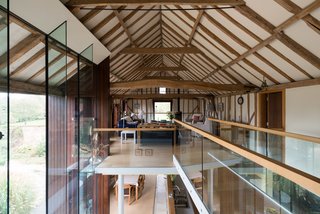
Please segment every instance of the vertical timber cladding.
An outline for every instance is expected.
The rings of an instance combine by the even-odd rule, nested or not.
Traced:
[[[222,96],[216,97],[214,102],[217,108],[217,113],[216,117],[219,117],[219,119],[224,120],[231,121],[235,121],[248,124],[255,125],[257,119],[256,114],[257,110],[257,106],[256,104],[257,100],[256,98],[257,94],[255,93],[246,93],[248,94],[236,95],[232,95]],[[243,99],[243,104],[240,105],[238,102],[238,99],[241,95]]]
[[[110,74],[110,61],[109,57],[99,64],[100,65],[95,66],[94,76],[94,80],[96,83],[96,114],[97,124],[96,122],[97,127],[108,128],[112,127],[112,99],[110,95],[110,78],[108,78]],[[94,213],[98,213],[109,214],[110,212],[109,208],[110,206],[109,194],[110,192],[109,184],[110,178],[109,176],[97,174],[94,178],[97,188],[92,191],[98,191],[94,195],[98,196],[93,203],[97,205],[97,207]],[[108,144],[109,135],[106,133],[101,136],[101,141],[104,144]]]

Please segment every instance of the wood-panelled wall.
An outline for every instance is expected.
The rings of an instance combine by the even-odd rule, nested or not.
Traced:
[[[257,125],[257,94],[255,93],[248,93],[250,94],[236,95],[232,95],[220,97],[216,97],[214,101],[216,111],[214,117],[223,120],[232,121],[249,124],[252,125]],[[243,98],[243,104],[241,105],[237,102],[240,96]]]
[[[66,126],[66,105],[65,96],[48,95],[48,104],[49,110],[47,113],[49,123],[48,126],[48,192],[48,204],[49,210],[55,213],[66,213],[67,211],[67,179],[67,175],[66,171],[67,165],[67,159]]]
[[[110,59],[108,58],[95,67],[94,76],[96,84],[97,95],[96,100],[96,109],[97,127],[108,128],[112,127],[112,100],[110,94],[110,82],[109,78],[110,72]],[[98,174],[94,176],[94,202],[93,200],[94,208],[94,213],[99,214],[110,214],[110,201],[109,197],[110,191],[110,180],[109,176]],[[108,144],[109,135],[105,134],[106,135],[101,136],[101,139],[104,144]]]
[[[207,99],[200,98],[198,99],[173,99],[169,100],[167,99],[164,101],[172,101],[172,112],[176,112],[179,110],[182,112],[182,119],[184,122],[186,118],[190,115],[190,116],[195,113],[203,114],[204,115],[209,116],[207,115],[208,109],[208,104],[209,100]],[[153,102],[156,101],[161,101],[160,99],[154,100],[156,99],[129,99],[122,101],[118,99],[116,99],[112,104],[120,106],[123,101],[125,104],[125,108],[127,112],[133,112],[137,114],[142,110],[144,113],[144,118],[145,122],[151,122],[151,120],[154,120],[154,109]],[[178,110],[178,105],[181,108],[179,109]],[[121,115],[117,116],[121,118]],[[120,110],[119,115],[122,111]],[[180,102],[180,105],[177,103]]]

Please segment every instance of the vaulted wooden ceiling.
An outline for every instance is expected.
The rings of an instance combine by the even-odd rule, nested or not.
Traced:
[[[72,12],[111,52],[111,82],[140,80],[152,76],[177,76],[183,80],[208,82],[218,84],[249,84],[260,86],[265,79],[268,85],[281,84],[320,77],[320,0],[306,0],[270,0],[260,1],[252,0],[238,1],[234,0],[216,1],[160,1],[146,0],[142,1],[100,0],[70,0],[66,4]],[[113,93],[121,93],[128,92],[128,90],[114,90]],[[225,9],[208,9],[208,8],[232,6]],[[196,10],[200,8],[207,8],[203,10]],[[225,93],[217,91],[216,94]]]
[[[306,80],[317,80],[320,76],[320,0],[266,0],[262,1],[252,0],[188,0],[162,1],[148,0],[139,1],[109,0],[107,5],[105,0],[71,0],[63,1],[70,10],[111,52],[111,82],[124,82],[158,78],[166,79],[199,82],[205,82],[214,84],[253,85],[260,87],[264,79],[268,85],[275,85]],[[20,32],[11,43],[11,54],[15,58],[11,62],[11,76],[17,80],[41,85],[41,81],[37,81],[44,73],[44,48],[41,36],[13,20],[10,24],[10,30]],[[68,59],[68,71],[71,76],[76,64],[70,55]],[[137,89],[113,89],[111,93],[118,94],[129,93]],[[57,84],[62,84],[58,74],[59,69],[57,64],[56,74]],[[199,89],[188,91],[192,93],[209,93]],[[214,94],[230,93],[230,91],[210,91]],[[58,64],[59,58],[59,53],[53,50],[57,56],[53,62]]]

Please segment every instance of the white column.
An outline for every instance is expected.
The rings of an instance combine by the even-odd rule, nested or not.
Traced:
[[[120,174],[118,176],[118,214],[124,214],[124,187],[123,189],[124,185],[124,176]]]

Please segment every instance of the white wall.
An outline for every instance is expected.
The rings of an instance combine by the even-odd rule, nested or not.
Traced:
[[[296,133],[318,137],[320,137],[320,84],[315,86],[304,87],[289,89],[286,90],[286,131]]]
[[[17,15],[31,24],[48,34],[57,27],[65,21],[67,21],[67,39],[68,37],[67,46],[69,47],[78,53],[80,53],[89,46],[93,43],[93,60],[97,65],[103,60],[110,55],[109,50],[87,29],[66,7],[58,0],[10,0],[10,10]]]

